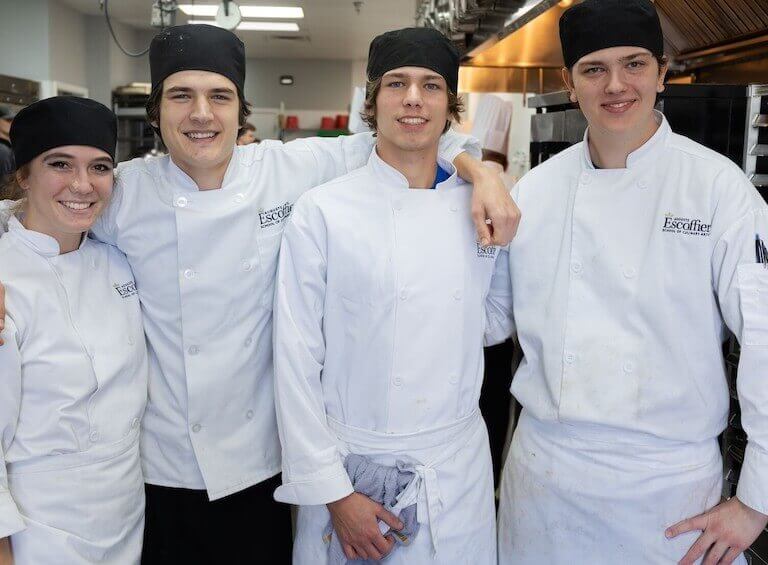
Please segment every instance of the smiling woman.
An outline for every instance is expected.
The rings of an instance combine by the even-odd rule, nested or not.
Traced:
[[[26,173],[17,174],[17,183],[26,194],[26,202],[22,208],[23,222],[28,229],[49,235],[57,240],[62,253],[73,251],[79,247],[84,232],[90,228],[104,209],[111,193],[114,178],[112,157],[99,148],[73,145],[54,148],[38,156],[25,167]]]
[[[0,503],[0,563],[7,563],[9,546],[15,565],[61,562],[121,565],[139,562],[143,527],[144,493],[138,446],[139,420],[146,404],[148,367],[135,281],[124,255],[115,248],[85,236],[109,201],[114,178],[113,169],[117,131],[115,115],[106,107],[92,100],[70,97],[54,97],[35,102],[18,113],[11,128],[11,145],[19,168],[11,188],[27,195],[8,222],[8,232],[0,240],[0,279],[5,286],[6,323],[1,333],[0,362]],[[98,317],[108,311],[109,324]]]

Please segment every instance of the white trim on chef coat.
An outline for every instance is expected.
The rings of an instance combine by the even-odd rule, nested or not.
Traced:
[[[134,160],[118,166],[116,186],[109,208],[92,230],[96,237],[124,251],[136,277],[150,356],[149,402],[143,423],[142,454],[146,482],[151,484],[192,489],[207,489],[211,501],[239,491],[280,472],[280,449],[275,420],[272,375],[272,300],[276,263],[283,227],[300,193],[366,163],[375,139],[369,133],[333,139],[304,139],[285,144],[269,141],[235,148],[220,190],[199,191],[194,182],[167,157]],[[441,138],[441,155],[451,162],[464,149],[476,156],[480,153],[476,140],[450,132]]]

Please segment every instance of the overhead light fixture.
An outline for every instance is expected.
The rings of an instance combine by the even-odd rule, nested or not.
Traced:
[[[291,75],[281,75],[279,79],[279,84],[288,86],[289,85],[293,85],[294,83],[294,77]]]
[[[293,22],[259,22],[250,21],[246,22],[241,22],[236,28],[237,30],[252,31],[271,31],[294,32],[298,32],[300,29],[297,23]],[[215,20],[190,20],[188,24],[200,24],[217,25]]]
[[[253,18],[276,19],[300,19],[304,18],[304,13],[301,7],[258,6],[242,6],[241,10],[243,17]]]
[[[247,18],[280,19],[300,19],[304,18],[304,13],[302,7],[268,6],[244,6],[240,5],[240,10],[242,17]],[[191,16],[215,17],[219,6],[206,4],[181,4],[177,7],[184,13]]]

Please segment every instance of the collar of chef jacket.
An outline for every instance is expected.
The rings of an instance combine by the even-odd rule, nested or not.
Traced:
[[[638,167],[647,157],[653,155],[656,151],[664,146],[671,132],[671,129],[666,119],[662,113],[654,110],[656,119],[659,126],[653,136],[640,147],[628,155],[626,164],[626,168],[630,169]],[[588,141],[589,127],[584,134],[583,142],[582,163],[584,168],[597,171],[610,171],[616,169],[604,169],[595,167],[590,154]]]
[[[200,189],[194,180],[174,163],[171,155],[157,160],[163,187],[170,189],[173,194],[177,194],[181,192],[198,192]],[[238,173],[241,156],[235,148],[228,164],[220,189],[225,190]]]
[[[40,255],[47,258],[51,258],[60,255],[60,246],[55,238],[48,235],[25,228],[15,216],[11,216],[8,223],[8,232],[13,234]],[[87,233],[83,235],[80,245],[78,249],[82,249],[88,240]]]
[[[399,171],[384,161],[379,157],[377,150],[372,151],[368,161],[368,166],[376,178],[383,184],[393,188],[410,190],[409,183],[406,177]],[[452,163],[438,157],[437,162],[439,166],[449,173],[449,177],[443,181],[436,184],[433,189],[439,190],[449,188],[463,183]]]

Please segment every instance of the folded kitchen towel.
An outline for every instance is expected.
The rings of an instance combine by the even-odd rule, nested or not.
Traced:
[[[397,502],[397,498],[416,477],[416,474],[410,466],[398,460],[395,466],[388,466],[375,463],[366,457],[352,453],[346,457],[345,466],[355,491],[383,505],[387,510],[392,511]],[[399,531],[388,530],[384,535],[391,535],[397,544],[408,545],[418,532],[420,526],[417,520],[416,503],[403,508],[397,516],[405,526]],[[323,537],[329,544],[328,553],[329,565],[345,565],[349,563],[361,564],[376,563],[371,560],[347,560],[337,536],[333,535],[333,527],[330,520]]]

